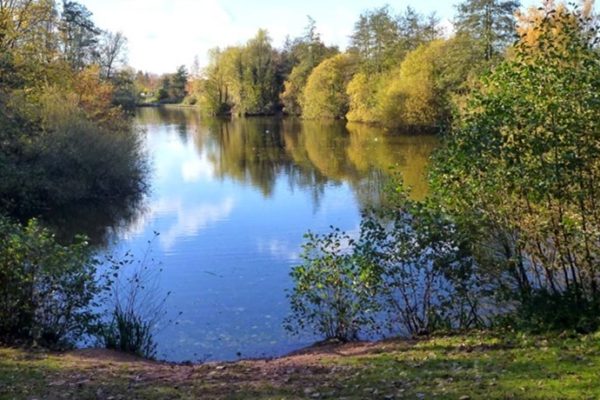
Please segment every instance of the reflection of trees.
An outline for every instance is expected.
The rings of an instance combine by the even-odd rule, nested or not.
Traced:
[[[296,119],[259,118],[226,120],[203,118],[194,109],[176,108],[154,108],[141,110],[139,116],[141,124],[158,125],[168,124],[177,127],[184,127],[200,153],[204,153],[213,164],[215,173],[221,179],[227,178],[256,187],[266,196],[272,195],[278,177],[286,176],[291,188],[310,189],[317,207],[326,185],[346,183],[353,188],[362,206],[379,204],[382,185],[394,166],[402,175],[406,184],[411,187],[414,198],[422,198],[427,192],[425,172],[430,154],[437,144],[436,137],[419,135],[394,135],[385,133],[382,129],[361,124],[345,124],[339,121],[303,121]]]
[[[216,139],[218,151],[208,155],[209,159],[214,163],[216,175],[221,178],[232,178],[241,182],[247,182],[258,188],[267,196],[271,195],[278,173],[290,168],[291,163],[283,150],[284,146],[281,134],[281,121],[274,119],[256,119],[238,120],[217,124],[209,130],[211,137]]]
[[[347,151],[348,158],[360,172],[362,176],[378,171],[389,172],[392,167],[401,174],[406,186],[412,188],[411,194],[414,199],[421,199],[425,197],[428,189],[426,177],[426,171],[432,151],[437,147],[438,141],[435,136],[425,135],[395,134],[386,134],[382,129],[364,124],[355,124],[349,123],[347,127],[350,138],[350,144]]]
[[[140,197],[124,199],[121,201],[110,204],[98,205],[94,206],[90,205],[81,205],[64,209],[55,210],[47,217],[45,222],[50,226],[55,228],[59,241],[66,243],[70,243],[75,235],[80,234],[86,235],[90,240],[91,244],[99,246],[105,246],[113,239],[112,235],[120,229],[127,227],[141,216],[145,209],[144,200]]]

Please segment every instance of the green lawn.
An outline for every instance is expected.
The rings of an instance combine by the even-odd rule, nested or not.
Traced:
[[[548,337],[507,334],[472,333],[468,335],[440,337],[417,341],[390,341],[374,344],[330,345],[314,348],[300,354],[269,361],[247,361],[198,365],[179,365],[149,362],[105,351],[87,351],[58,354],[0,348],[0,399],[60,399],[65,398],[88,399],[213,399],[293,399],[297,398],[368,399],[600,399],[600,334],[569,337]]]

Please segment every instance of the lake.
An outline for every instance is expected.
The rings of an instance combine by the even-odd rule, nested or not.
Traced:
[[[174,361],[233,360],[239,358],[278,356],[311,344],[318,339],[310,335],[291,336],[282,328],[282,321],[289,311],[285,290],[291,288],[290,269],[298,264],[303,236],[307,231],[324,232],[333,226],[352,232],[358,231],[361,208],[379,205],[382,187],[394,166],[401,172],[414,197],[421,198],[428,192],[424,175],[430,154],[438,143],[433,136],[388,134],[377,128],[338,121],[322,122],[269,118],[222,120],[201,117],[195,110],[183,108],[144,108],[137,111],[136,122],[143,130],[144,140],[151,162],[150,192],[136,214],[114,231],[113,242],[108,251],[118,255],[128,250],[139,260],[150,251],[151,267],[156,269],[159,293],[171,292],[166,304],[168,315],[157,334],[158,358]]]

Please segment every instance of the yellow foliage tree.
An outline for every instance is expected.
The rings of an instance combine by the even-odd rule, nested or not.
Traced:
[[[414,51],[409,53],[399,68],[391,73],[389,80],[385,85],[386,89],[381,91],[378,101],[382,122],[388,127],[409,126],[429,127],[436,126],[442,119],[442,113],[444,108],[441,103],[441,95],[436,80],[441,75],[442,67],[441,63],[445,50],[447,42],[442,40],[438,40],[421,46]]]
[[[357,65],[357,61],[355,56],[348,54],[340,54],[325,60],[315,68],[309,77],[303,95],[303,116],[308,119],[323,118],[343,118],[348,111],[349,101],[346,91],[346,87],[356,70]]]
[[[380,74],[369,77],[365,72],[358,72],[349,83],[347,87],[347,94],[349,98],[349,111],[346,117],[350,122],[359,122],[372,123],[380,121],[380,115],[377,103],[377,96],[381,88],[381,83],[385,81],[385,76]]]

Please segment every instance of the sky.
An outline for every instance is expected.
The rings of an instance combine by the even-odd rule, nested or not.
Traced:
[[[292,38],[302,35],[309,14],[315,21],[325,43],[338,45],[342,49],[346,47],[355,22],[363,11],[387,4],[398,13],[409,5],[424,15],[436,11],[446,29],[451,29],[451,22],[454,12],[454,1],[426,0],[384,0],[380,1],[357,0],[165,0],[78,0],[93,13],[96,25],[106,30],[123,32],[128,39],[128,62],[135,69],[158,73],[174,72],[178,65],[191,66],[196,55],[201,66],[206,65],[208,49],[242,44],[254,35],[259,28],[267,29],[276,47],[280,47],[288,34]],[[540,4],[541,0],[523,0],[524,5]]]

